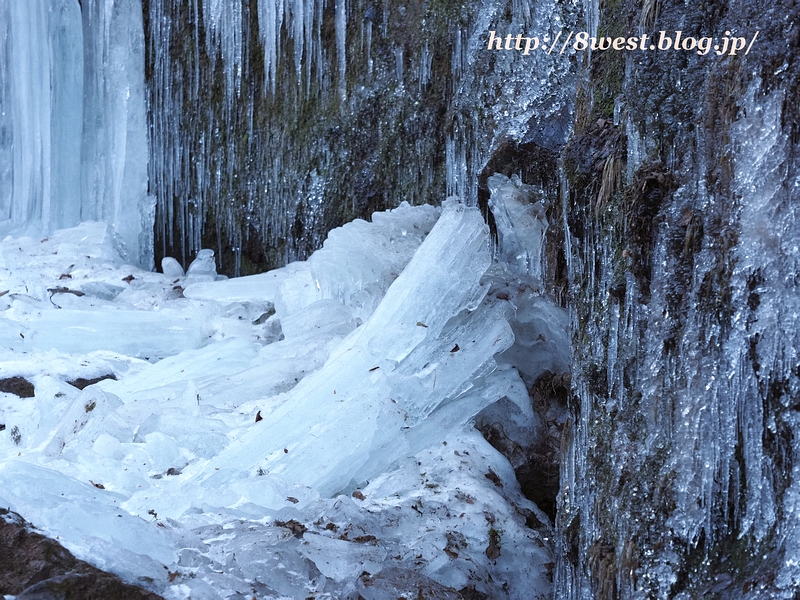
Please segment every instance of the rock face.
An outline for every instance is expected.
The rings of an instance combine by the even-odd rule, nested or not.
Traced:
[[[347,2],[252,0],[223,3],[211,1],[143,0],[150,130],[150,190],[158,199],[156,215],[156,262],[164,256],[175,256],[185,267],[200,248],[215,248],[218,270],[228,275],[249,274],[307,257],[335,226],[401,204],[441,203],[448,195],[459,195],[474,205],[479,191],[487,198],[486,178],[503,167],[481,174],[493,151],[502,146],[544,156],[549,163],[531,170],[555,174],[555,152],[567,138],[574,85],[571,61],[541,52],[522,58],[519,52],[486,50],[488,29],[517,34],[520,29],[550,36],[576,19],[577,7],[548,0],[520,3],[512,0],[486,3],[439,0],[397,3],[353,0]]]
[[[151,131],[151,185],[158,197],[156,257],[175,256],[186,266],[200,248],[216,248],[220,271],[232,275],[258,272],[306,257],[322,243],[328,231],[352,219],[397,206],[404,200],[416,205],[445,198],[445,114],[449,87],[451,33],[468,15],[468,10],[448,1],[398,5],[358,1],[348,2],[346,20],[336,11],[346,3],[252,1],[223,3],[144,0]]]
[[[559,550],[555,597],[564,599],[657,597],[790,598],[797,593],[797,462],[800,323],[798,319],[798,116],[798,5],[793,2],[772,2],[766,10],[751,2],[620,2],[600,3],[598,36],[632,35],[638,27],[670,36],[715,36],[721,46],[725,36],[757,37],[749,53],[698,55],[697,51],[595,52],[584,65],[572,137],[562,155],[568,192],[564,199],[574,357],[570,416],[565,432],[557,522]]]
[[[118,578],[77,559],[57,542],[35,532],[19,515],[0,508],[0,594],[12,595],[21,600],[106,600],[110,598],[122,600],[159,600],[161,596],[125,583]]]
[[[18,376],[14,376],[0,379],[0,392],[15,394],[21,398],[27,398],[34,397],[34,385],[24,378]]]

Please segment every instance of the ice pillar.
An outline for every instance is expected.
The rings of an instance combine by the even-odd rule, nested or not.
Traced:
[[[148,143],[147,139],[144,74],[144,38],[141,0],[82,0],[84,46],[84,128],[81,179],[82,189],[81,220],[102,220],[111,223],[125,245],[129,259],[145,268],[152,268],[152,243],[154,212],[154,201],[147,194]]]
[[[148,155],[144,85],[144,43],[141,0],[0,0],[0,236],[8,234],[48,235],[55,229],[72,226],[83,220],[102,220],[111,224],[118,234],[129,260],[146,268],[152,266],[153,203],[147,194],[147,167]]]
[[[82,122],[83,55],[80,7],[75,0],[0,0],[0,235],[14,232],[35,234],[74,224],[79,217],[80,195],[80,145]]]

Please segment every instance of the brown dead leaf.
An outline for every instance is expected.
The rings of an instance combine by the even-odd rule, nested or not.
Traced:
[[[377,538],[373,535],[365,535],[356,537],[353,541],[357,543],[370,543],[376,546],[377,542]]]
[[[295,537],[301,538],[307,530],[306,526],[294,519],[287,522],[276,520],[275,525],[289,529]]]
[[[498,558],[501,554],[500,547],[500,537],[497,531],[492,528],[489,533],[489,544],[485,550],[485,554],[490,560],[494,560]]]
[[[488,473],[486,473],[483,475],[498,487],[503,488],[504,487],[502,482],[497,474],[490,468]]]

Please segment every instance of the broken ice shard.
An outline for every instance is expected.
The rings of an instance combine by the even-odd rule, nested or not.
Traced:
[[[296,498],[331,495],[346,487],[357,474],[360,478],[374,475],[361,469],[368,462],[375,469],[385,468],[409,449],[405,434],[443,403],[455,401],[473,385],[469,381],[489,374],[495,367],[493,355],[508,348],[514,336],[500,311],[481,303],[487,289],[479,283],[490,262],[488,230],[478,210],[448,202],[438,222],[400,276],[395,281],[370,319],[344,340],[321,370],[301,381],[278,408],[235,442],[195,476],[218,503],[240,505],[247,502],[274,508],[283,506],[289,489]]]

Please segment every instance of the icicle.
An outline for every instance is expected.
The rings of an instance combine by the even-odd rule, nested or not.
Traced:
[[[433,55],[431,53],[427,43],[425,43],[422,48],[420,58],[419,72],[418,76],[419,82],[419,89],[420,93],[427,87],[430,81]]]
[[[373,22],[373,18],[368,18],[365,25],[366,31],[366,48],[367,70],[368,79],[372,79],[374,62],[371,54],[372,42]]]
[[[463,68],[462,34],[460,27],[455,33],[453,52],[451,60],[451,72],[454,79],[458,79]]]
[[[402,47],[398,47],[394,49],[395,63],[395,70],[397,82],[399,87],[403,87],[404,81],[404,53]]]
[[[586,27],[590,37],[597,37],[597,30],[599,22],[599,0],[584,0],[584,7],[586,22]]]
[[[344,99],[347,91],[346,70],[347,61],[346,58],[346,38],[347,16],[347,7],[346,0],[336,0],[336,13],[335,22],[336,44],[338,64],[339,86],[339,93],[341,98]]]
[[[271,91],[275,87],[277,71],[277,65],[280,47],[280,28],[283,21],[283,11],[284,5],[281,0],[258,0],[258,18],[261,42],[264,49],[264,68],[269,75],[268,84]]]

